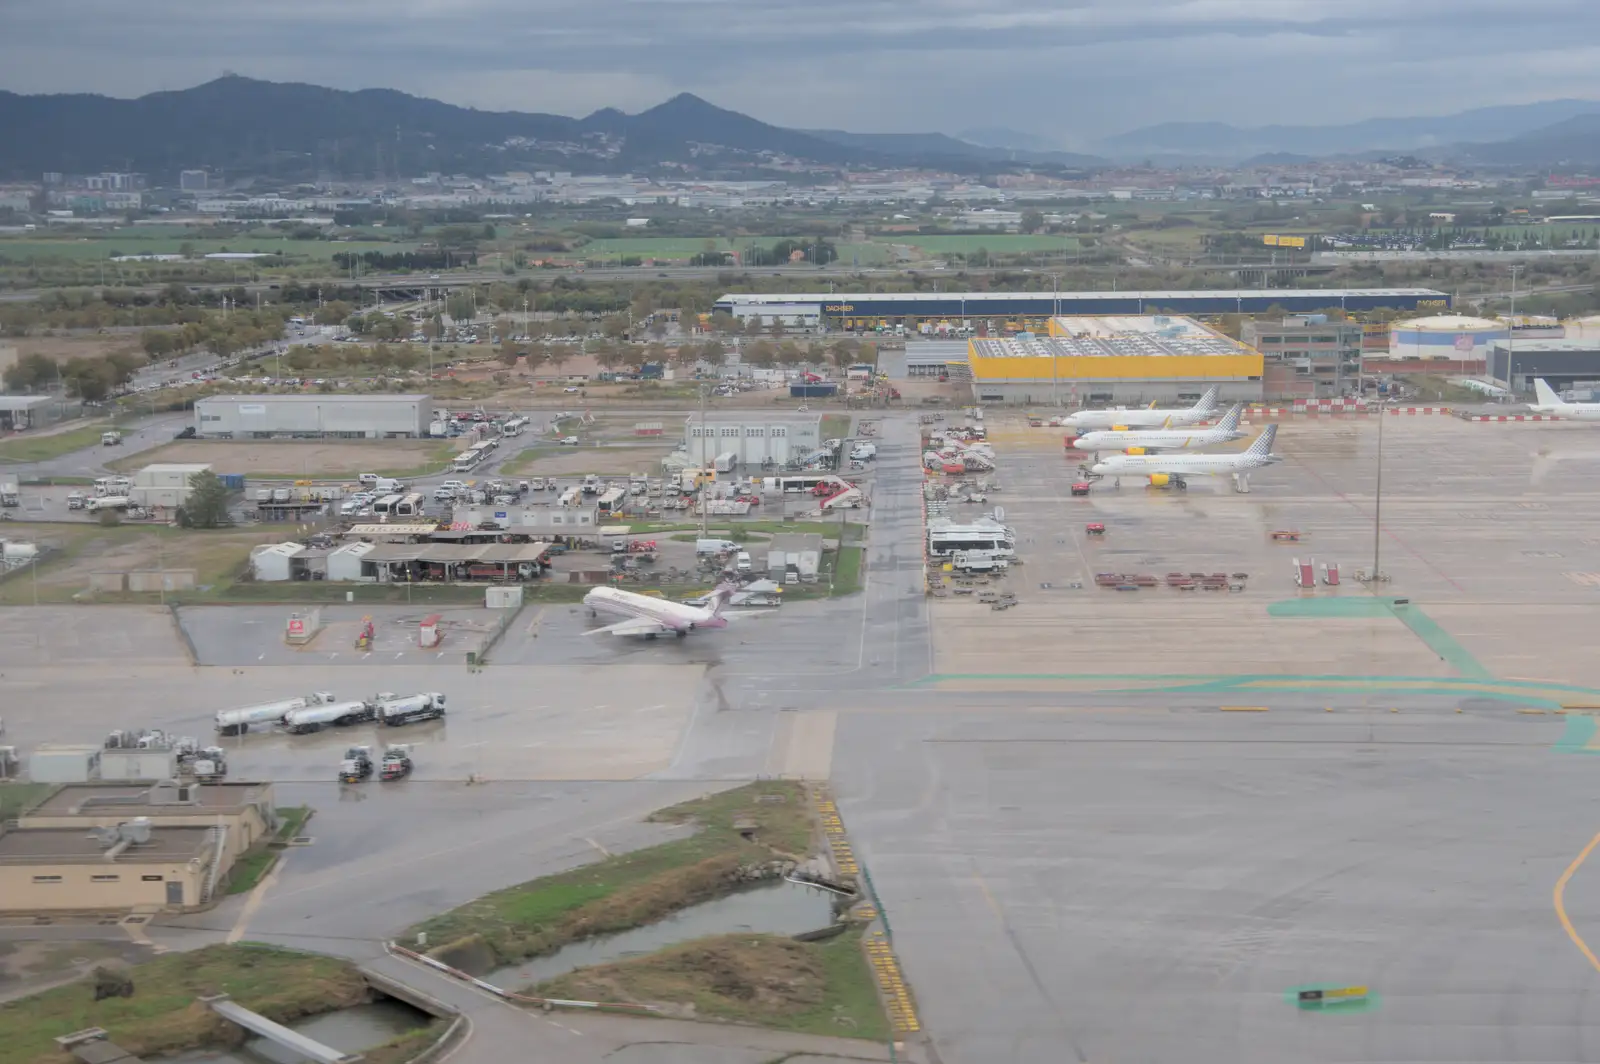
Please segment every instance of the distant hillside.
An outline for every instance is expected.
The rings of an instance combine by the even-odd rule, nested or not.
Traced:
[[[1575,165],[1590,166],[1600,164],[1600,113],[1576,116],[1512,138],[1494,143],[1458,145],[1446,154],[1483,164],[1543,166]]]
[[[1285,154],[1319,157],[1383,150],[1414,151],[1466,142],[1489,142],[1505,139],[1580,115],[1600,113],[1600,101],[1565,99],[1529,104],[1482,108],[1442,116],[1382,118],[1329,126],[1285,125],[1245,128],[1214,122],[1179,122],[1154,125],[1105,139],[1095,146],[1099,152],[1120,159],[1150,159],[1197,158],[1235,161],[1258,156]]]
[[[444,170],[503,170],[515,163],[545,163],[566,169],[619,171],[669,161],[715,162],[721,157],[771,151],[830,166],[870,160],[864,152],[727,111],[685,93],[636,116],[608,109],[580,119],[551,114],[478,111],[385,89],[350,92],[303,84],[278,83],[228,76],[190,89],[152,94],[131,100],[91,95],[22,95],[0,92],[0,127],[10,134],[0,157],[0,177],[36,179],[44,171],[83,172],[130,170],[167,174],[182,168],[206,166],[233,174],[260,173],[289,178],[332,173],[354,176],[397,176]]]
[[[1063,153],[1019,153],[979,146],[940,134],[865,134],[803,131],[774,126],[684,93],[634,116],[606,108],[581,119],[552,114],[480,111],[386,89],[349,91],[228,76],[192,88],[126,100],[93,95],[20,95],[0,91],[0,128],[10,134],[0,155],[0,179],[37,179],[42,172],[142,171],[169,178],[179,169],[205,167],[235,175],[263,175],[282,180],[306,180],[328,175],[393,179],[432,171],[482,173],[518,168],[556,168],[589,172],[647,171],[664,163],[691,163],[701,172],[761,168],[775,153],[824,167],[855,165],[926,165],[978,171],[1015,162],[1096,165],[1100,160]]]
[[[960,140],[985,147],[1034,152],[1048,152],[1060,150],[1058,146],[1044,137],[1004,127],[983,127],[958,131],[955,136]]]
[[[1109,162],[1102,157],[1058,151],[1028,151],[980,145],[938,133],[889,134],[857,133],[834,130],[806,130],[810,136],[893,160],[911,162],[947,163],[954,162],[987,163],[992,167],[1005,164],[1044,165],[1083,168],[1105,167]]]

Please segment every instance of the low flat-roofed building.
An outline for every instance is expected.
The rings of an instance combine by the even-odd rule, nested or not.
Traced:
[[[111,827],[141,816],[159,827],[220,827],[226,830],[224,849],[229,865],[237,856],[271,833],[277,827],[272,783],[263,782],[177,783],[166,781],[151,785],[75,784],[64,786],[44,800],[18,814],[17,823],[22,829],[73,829],[83,833],[90,828]]]
[[[214,862],[224,862],[215,877],[218,882],[232,861],[217,848],[217,829],[211,826],[151,826],[146,842],[126,844],[103,840],[80,827],[0,829],[0,911],[23,912],[127,910],[137,908],[180,909],[202,905]]]
[[[19,431],[39,428],[77,415],[83,409],[80,400],[51,395],[0,395],[0,431]]]

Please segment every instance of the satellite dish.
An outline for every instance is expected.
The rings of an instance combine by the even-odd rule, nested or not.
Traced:
[[[1003,508],[1004,507],[996,506],[993,512],[994,519],[998,522],[1003,521],[1005,517],[1005,512]]]

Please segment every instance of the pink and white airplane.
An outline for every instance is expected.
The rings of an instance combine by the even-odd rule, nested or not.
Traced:
[[[694,606],[608,587],[597,587],[586,594],[582,602],[593,612],[622,616],[623,620],[591,630],[586,634],[607,633],[622,636],[642,636],[650,639],[669,632],[682,639],[696,629],[719,629],[727,626],[729,618],[721,612],[738,586],[728,582],[719,586],[707,597],[707,606]]]

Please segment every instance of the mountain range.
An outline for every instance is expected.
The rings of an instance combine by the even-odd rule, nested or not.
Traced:
[[[1261,155],[1338,156],[1380,151],[1457,154],[1457,145],[1509,141],[1578,117],[1600,113],[1600,101],[1563,99],[1527,104],[1479,108],[1442,116],[1377,118],[1339,125],[1279,125],[1245,128],[1217,122],[1176,122],[1153,125],[1103,139],[1094,148],[1101,154],[1121,160],[1237,162]]]
[[[306,180],[326,175],[395,179],[429,172],[480,173],[539,168],[592,173],[653,172],[664,168],[705,177],[771,174],[783,157],[817,168],[919,166],[980,174],[1022,167],[1093,169],[1124,161],[1290,164],[1306,159],[1389,151],[1489,165],[1600,163],[1600,102],[1569,99],[1471,110],[1445,116],[1377,119],[1332,126],[1275,125],[1248,129],[1220,123],[1163,123],[1103,139],[1093,155],[1062,151],[1043,137],[1002,127],[968,129],[957,138],[941,133],[869,133],[779,127],[684,94],[635,115],[607,108],[581,118],[539,113],[480,111],[386,89],[345,91],[298,83],[276,83],[229,75],[195,87],[129,99],[92,95],[23,95],[0,91],[0,179],[36,180],[42,172],[142,171],[169,178],[181,169],[204,167],[234,176],[258,174],[276,180]]]
[[[44,171],[80,173],[119,169],[170,175],[179,169],[205,167],[231,174],[256,173],[283,179],[304,179],[330,173],[361,177],[398,177],[430,172],[493,172],[528,166],[590,172],[647,171],[666,164],[693,166],[696,173],[761,169],[777,154],[824,167],[938,165],[975,171],[1012,161],[1094,166],[1104,160],[1046,152],[1016,161],[1016,152],[979,146],[940,134],[868,134],[796,130],[772,125],[684,93],[634,116],[608,108],[579,119],[552,114],[479,111],[385,89],[345,91],[298,83],[276,83],[229,75],[192,88],[124,99],[95,95],[22,95],[0,91],[0,130],[9,135],[0,159],[0,178],[35,179]]]

